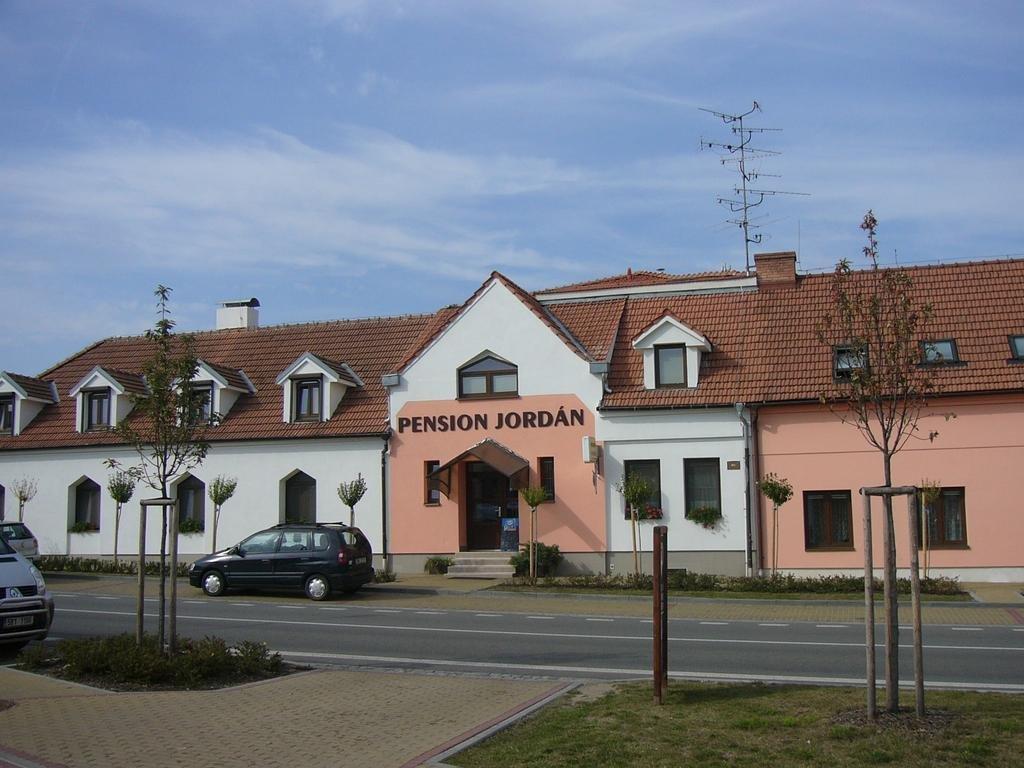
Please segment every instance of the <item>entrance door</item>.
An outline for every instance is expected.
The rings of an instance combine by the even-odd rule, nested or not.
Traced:
[[[466,489],[467,545],[468,550],[496,550],[500,548],[501,534],[501,518],[517,516],[517,496],[509,487],[509,479],[483,462],[471,462],[466,465],[467,485]]]

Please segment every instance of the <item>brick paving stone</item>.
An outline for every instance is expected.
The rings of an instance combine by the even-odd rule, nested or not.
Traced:
[[[382,767],[398,766],[553,689],[551,681],[517,680],[371,672],[322,670],[231,689],[212,691],[98,694],[21,699],[13,708],[0,712],[0,750],[8,749],[74,768],[113,768],[145,765],[149,768],[172,768],[198,765],[324,768],[358,762]]]

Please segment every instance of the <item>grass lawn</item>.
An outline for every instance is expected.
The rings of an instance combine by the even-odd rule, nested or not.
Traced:
[[[666,705],[653,704],[651,684],[618,684],[604,695],[574,694],[446,762],[458,766],[546,768],[592,766],[633,768],[637,766],[780,766],[901,766],[1021,766],[1024,762],[1024,696],[959,692],[927,692],[928,718],[923,722],[914,717],[912,695],[900,702],[911,711],[880,720],[880,725],[863,723],[864,691],[859,689],[726,684],[671,683]]]

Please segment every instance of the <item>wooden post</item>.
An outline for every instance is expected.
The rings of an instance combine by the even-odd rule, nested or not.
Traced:
[[[170,534],[170,550],[171,566],[170,570],[171,590],[169,612],[169,650],[172,655],[177,651],[177,627],[176,623],[177,615],[177,574],[179,531],[179,505],[175,503],[169,507],[171,511]]]
[[[667,602],[668,585],[667,578],[667,526],[660,525],[653,528],[653,670],[654,700],[656,704],[664,704],[668,687],[668,635]]]
[[[146,523],[147,505],[143,500],[140,504],[139,539],[138,549],[137,576],[136,642],[140,647],[143,641],[144,627],[144,609],[146,530]]]
[[[917,717],[925,717],[924,691],[923,649],[920,596],[921,592],[918,549],[919,541],[918,512],[919,508],[918,493],[908,495],[908,512],[910,555],[910,565],[913,623],[913,655],[915,686],[915,707]]]
[[[897,712],[899,707],[899,651],[898,600],[896,578],[895,547],[895,535],[891,496],[885,495],[883,499],[883,543],[885,554],[883,569],[885,648],[886,710],[890,712]]]
[[[867,715],[874,720],[876,716],[876,667],[875,644],[875,617],[871,502],[871,497],[862,490],[863,505],[864,551],[865,637],[866,663]]]

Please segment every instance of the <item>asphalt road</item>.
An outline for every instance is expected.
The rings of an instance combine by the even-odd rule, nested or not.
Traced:
[[[394,667],[584,679],[621,679],[651,675],[651,620],[595,614],[523,613],[503,611],[498,600],[494,611],[433,609],[428,599],[411,596],[400,606],[342,600],[314,603],[302,597],[232,595],[214,600],[188,589],[179,602],[179,634],[194,637],[217,634],[230,642],[260,639],[291,661],[343,666]],[[671,620],[669,629],[669,667],[672,678],[780,681],[822,684],[858,684],[864,677],[863,625],[801,622]],[[963,625],[924,627],[926,680],[930,686],[1024,692],[1024,627]],[[135,601],[133,597],[56,591],[57,611],[51,636],[67,638],[134,631]],[[911,682],[911,628],[901,631],[901,680]],[[155,630],[155,601],[147,598],[147,631]],[[881,652],[877,670],[882,674]]]

